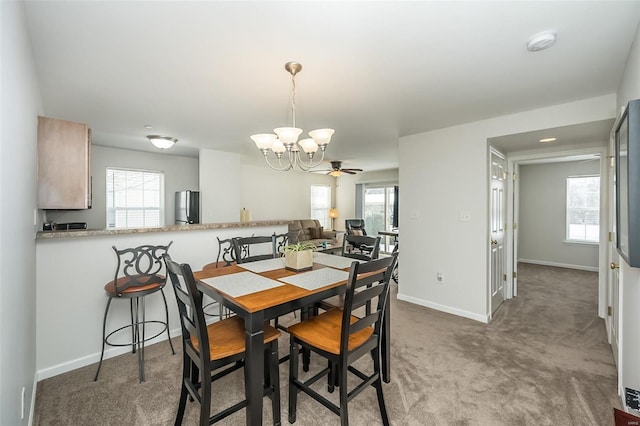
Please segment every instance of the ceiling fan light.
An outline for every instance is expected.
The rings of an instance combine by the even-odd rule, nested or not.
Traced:
[[[329,171],[329,175],[334,177],[338,177],[342,175],[342,172],[339,170],[334,170],[330,172]]]
[[[262,150],[271,148],[274,142],[278,137],[274,134],[256,134],[249,137],[255,142],[258,149]]]
[[[148,135],[147,138],[156,148],[161,149],[168,149],[172,147],[178,140],[175,138],[166,136],[154,135]]]
[[[309,138],[298,141],[298,143],[304,152],[308,154],[317,152],[318,148],[318,144],[312,139]]]
[[[299,136],[303,130],[298,128],[292,127],[283,127],[279,128],[275,128],[274,131],[285,146],[295,144],[297,141]]]
[[[327,128],[325,129],[320,129],[314,130],[309,132],[309,134],[313,139],[316,143],[316,144],[320,146],[329,144],[331,142],[331,138],[335,131],[336,130]]]

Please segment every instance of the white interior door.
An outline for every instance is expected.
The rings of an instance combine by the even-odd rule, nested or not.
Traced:
[[[490,169],[491,173],[490,192],[490,212],[489,216],[490,224],[490,234],[489,238],[490,250],[490,291],[491,295],[490,299],[492,316],[504,300],[504,285],[506,281],[505,266],[505,258],[504,243],[506,215],[505,201],[506,162],[503,155],[492,148],[490,150]]]
[[[518,180],[519,172],[519,163],[513,163],[512,178],[511,182],[513,186],[513,204],[512,208],[513,214],[513,224],[512,237],[513,241],[512,248],[512,272],[513,270],[512,278],[511,297],[516,297],[518,292],[518,276],[517,272],[518,260],[518,256],[519,214],[519,178]]]
[[[606,322],[609,334],[609,338],[615,363],[619,367],[618,358],[619,348],[618,344],[619,338],[619,257],[616,247],[616,229],[617,231],[615,210],[616,202],[616,191],[615,166],[612,162],[608,168],[609,174],[609,180],[612,184],[608,199],[609,218],[608,235],[608,259],[610,266],[608,277],[607,306],[607,311]]]

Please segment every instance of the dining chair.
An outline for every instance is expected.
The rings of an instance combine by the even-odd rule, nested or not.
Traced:
[[[198,289],[191,269],[188,264],[178,264],[167,255],[165,261],[168,274],[175,292],[182,329],[183,362],[180,399],[174,425],[181,425],[185,413],[187,397],[197,401],[200,406],[199,426],[212,424],[247,406],[246,399],[211,415],[212,386],[213,382],[244,366],[245,352],[245,328],[243,319],[236,316],[220,320],[207,325],[202,308],[202,294]],[[280,393],[278,365],[278,338],[281,332],[266,324],[264,328],[265,360],[264,396],[270,396],[272,403],[273,421],[275,425],[280,425]]]
[[[377,259],[379,257],[381,236],[376,237],[363,235],[345,235],[343,241],[342,256],[363,260]]]
[[[233,244],[236,255],[236,262],[239,264],[269,259],[277,257],[276,238],[275,234],[270,236],[233,237]],[[255,253],[256,250],[263,254],[251,254],[251,250]]]
[[[175,354],[170,335],[168,309],[166,298],[163,289],[166,283],[166,277],[161,274],[164,264],[161,257],[167,253],[172,241],[167,245],[146,245],[118,250],[115,246],[111,246],[117,256],[117,262],[114,279],[105,285],[104,289],[108,298],[103,320],[102,335],[102,348],[99,364],[93,381],[97,381],[103,361],[105,346],[132,346],[132,354],[137,352],[138,360],[139,379],[141,383],[145,381],[144,368],[144,360],[145,342],[157,337],[166,331],[172,354]],[[128,299],[130,303],[131,322],[111,332],[107,336],[106,331],[107,319],[111,303],[115,299]],[[165,309],[165,321],[155,320],[146,320],[145,313],[145,297],[157,292],[161,293]],[[131,341],[126,343],[116,343],[109,340],[113,335],[128,328],[132,329]],[[155,334],[151,336],[146,336],[146,328],[147,324],[159,324],[163,327]]]
[[[383,424],[390,425],[383,395],[381,372],[381,341],[383,320],[388,301],[390,277],[397,258],[397,253],[391,256],[362,263],[355,261],[351,264],[343,309],[331,310],[289,327],[290,341],[289,422],[295,424],[298,392],[304,392],[339,416],[343,426],[348,425],[348,402],[370,386],[376,389],[379,408]],[[328,366],[304,382],[298,379],[299,354],[301,349],[311,351],[328,360]],[[335,404],[310,387],[324,376],[328,376],[329,389],[331,393],[335,384],[339,387],[339,405]],[[367,375],[352,365],[366,353],[370,354],[373,364],[373,372]],[[347,387],[347,376],[350,372],[362,381],[350,392]],[[354,311],[367,305],[373,305],[359,317],[355,315]]]
[[[202,269],[206,270],[210,268],[214,268],[230,266],[236,262],[235,257],[235,251],[233,243],[233,238],[221,239],[217,236],[218,250],[215,262],[210,263],[203,266]],[[205,304],[203,308],[205,315],[211,317],[217,317],[221,319],[230,315],[230,311],[221,304],[214,300],[212,300]]]

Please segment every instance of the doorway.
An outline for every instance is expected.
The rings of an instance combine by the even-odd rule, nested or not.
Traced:
[[[522,253],[518,250],[523,228],[523,222],[531,211],[522,212],[518,209],[522,206],[519,176],[522,172],[522,167],[534,164],[543,164],[559,162],[587,161],[597,159],[600,178],[600,196],[599,207],[600,215],[596,266],[592,270],[599,271],[599,286],[598,315],[603,318],[606,314],[607,296],[606,291],[607,267],[607,245],[608,203],[607,205],[608,195],[609,176],[607,168],[606,147],[598,147],[559,152],[553,152],[530,154],[515,154],[507,156],[508,171],[518,171],[508,188],[507,198],[508,222],[513,225],[507,227],[506,260],[506,267],[508,280],[506,292],[507,299],[518,295],[517,281],[517,263],[519,259],[532,260],[527,258],[527,254]],[[533,263],[546,264],[551,266],[570,267],[576,266],[569,261],[560,261],[556,262],[547,260],[537,261],[533,259]],[[571,242],[566,237],[562,243],[566,248]],[[558,232],[563,232],[567,222],[562,220],[563,230]],[[544,205],[544,201],[538,200],[538,204]],[[543,207],[540,212],[546,212]]]

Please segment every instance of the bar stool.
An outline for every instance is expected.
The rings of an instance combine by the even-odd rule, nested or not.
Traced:
[[[166,277],[160,274],[164,266],[163,257],[167,252],[172,242],[167,245],[146,245],[118,250],[114,245],[112,247],[117,257],[117,265],[114,279],[104,286],[108,298],[103,321],[101,357],[94,380],[97,381],[104,355],[105,345],[116,346],[132,346],[132,353],[138,353],[139,379],[141,383],[145,381],[144,372],[144,343],[157,337],[166,331],[172,354],[175,354],[169,331],[168,307],[163,289],[166,283]],[[115,299],[128,299],[130,303],[131,323],[106,334],[106,324],[111,302]],[[158,291],[162,294],[165,308],[165,321],[153,320],[145,320],[145,297]],[[123,343],[116,343],[108,341],[114,334],[131,327],[132,336],[131,342]],[[163,324],[162,330],[150,337],[145,337],[145,326],[152,323]]]

